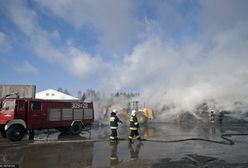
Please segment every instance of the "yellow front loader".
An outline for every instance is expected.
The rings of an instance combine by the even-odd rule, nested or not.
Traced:
[[[122,122],[128,123],[131,115],[131,110],[136,110],[137,112],[137,118],[140,124],[145,124],[150,120],[154,119],[154,113],[152,109],[147,107],[143,107],[143,108],[139,106],[139,101],[132,101],[128,103],[128,107],[127,108],[123,108],[120,104],[113,104],[109,106],[109,107],[105,109],[105,114],[110,114],[113,109],[117,109],[118,113],[118,114],[122,120],[125,120]]]

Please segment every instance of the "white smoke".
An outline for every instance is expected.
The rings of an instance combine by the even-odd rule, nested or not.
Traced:
[[[248,71],[247,67],[248,61],[248,22],[242,22],[237,24],[233,27],[224,31],[217,33],[212,37],[210,45],[204,46],[201,42],[195,41],[187,41],[179,47],[168,41],[162,40],[158,37],[153,37],[148,39],[136,46],[132,53],[124,58],[124,65],[118,69],[118,73],[114,74],[114,78],[110,79],[111,83],[105,83],[104,88],[108,87],[117,90],[133,89],[142,91],[140,99],[149,106],[157,111],[163,111],[162,116],[166,117],[187,111],[194,112],[197,106],[205,102],[209,104],[210,108],[214,108],[220,110],[235,110],[237,102],[241,102],[243,105],[248,103],[248,95],[246,91],[248,88]]]

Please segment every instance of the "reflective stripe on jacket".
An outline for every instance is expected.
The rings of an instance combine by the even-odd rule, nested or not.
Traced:
[[[133,130],[137,130],[139,128],[139,124],[136,116],[131,116],[130,119],[130,128],[128,129]]]
[[[113,129],[117,129],[118,127],[118,122],[120,121],[118,117],[117,117],[115,113],[112,112],[110,118],[110,128]]]

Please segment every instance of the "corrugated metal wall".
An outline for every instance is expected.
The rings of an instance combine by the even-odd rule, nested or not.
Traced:
[[[36,88],[36,86],[34,85],[11,85],[5,84],[7,85],[0,85],[0,96],[1,98],[9,94],[18,93],[19,97],[22,98],[35,98]],[[15,97],[15,95],[11,95],[10,97]]]

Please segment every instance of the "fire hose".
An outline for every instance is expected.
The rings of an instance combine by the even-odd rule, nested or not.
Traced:
[[[248,136],[248,133],[244,133],[246,134],[222,134],[220,137],[225,141],[220,141],[207,139],[201,138],[190,138],[171,140],[153,139],[141,139],[141,141],[151,142],[160,143],[173,143],[189,141],[203,141],[207,142],[220,144],[225,145],[233,145],[236,143],[231,139],[228,137],[237,136]],[[92,142],[98,142],[109,141],[109,139],[107,138],[101,138],[99,139],[78,139],[60,140],[39,140],[31,141],[13,142],[9,143],[4,145],[5,144],[1,144],[0,146],[6,146],[10,145],[13,146],[17,145],[18,146],[22,144],[30,145],[43,144],[50,144],[69,143],[73,143]],[[129,139],[125,138],[121,138],[117,140],[120,141],[126,141]]]
[[[236,143],[231,139],[226,137],[239,136],[248,136],[247,132],[246,134],[222,134],[220,137],[225,141],[220,141],[207,139],[201,138],[187,138],[183,139],[169,140],[149,139],[141,139],[141,141],[153,142],[162,143],[173,143],[189,141],[203,141],[207,142],[220,144],[227,145],[233,145]],[[48,142],[55,143],[64,143],[69,142],[67,143],[80,142],[94,142],[109,141],[109,139],[86,139],[82,140],[72,140],[50,141]],[[129,139],[125,138],[121,138],[117,140],[120,141],[125,141]]]
[[[239,136],[248,136],[248,134],[222,134],[220,137],[225,141],[219,141],[207,139],[201,138],[188,138],[184,139],[172,140],[161,140],[145,139],[142,140],[146,141],[154,142],[169,143],[181,142],[186,141],[204,141],[208,142],[221,144],[228,145],[233,145],[236,143],[231,139],[226,137]]]
[[[207,139],[201,138],[187,138],[183,139],[169,140],[149,139],[141,139],[141,141],[153,142],[162,143],[173,143],[189,141],[203,141],[207,142],[220,144],[227,145],[233,145],[235,144],[233,140],[226,137],[239,136],[247,136],[248,134],[222,134],[221,137],[224,141],[220,141]],[[110,140],[106,138],[102,139],[101,138],[99,139],[87,139],[67,140],[50,140],[37,142],[36,144],[45,143],[72,143],[89,142],[97,142],[108,141]],[[126,141],[129,139],[125,138],[121,138],[117,140],[120,141]]]

